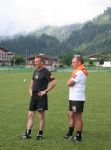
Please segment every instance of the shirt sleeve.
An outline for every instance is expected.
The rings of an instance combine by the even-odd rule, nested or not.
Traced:
[[[50,82],[51,81],[55,79],[51,72],[49,71],[47,71],[46,79]]]
[[[77,83],[78,82],[81,80],[81,73],[79,72],[75,73],[71,78],[71,80],[72,80]]]

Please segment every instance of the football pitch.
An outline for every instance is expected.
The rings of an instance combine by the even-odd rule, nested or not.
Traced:
[[[84,109],[83,118],[84,122],[83,137],[83,141],[79,143],[75,143],[70,141],[68,141],[63,138],[66,133],[68,126],[67,109],[68,111],[68,88],[66,85],[67,80],[70,76],[70,73],[62,73],[53,73],[57,81],[57,85],[54,90],[48,93],[49,99],[49,109],[46,113],[46,122],[45,126],[44,137],[42,141],[37,141],[35,139],[38,127],[37,113],[36,113],[34,125],[32,132],[32,138],[29,140],[24,140],[20,139],[22,133],[25,131],[27,122],[27,116],[28,108],[30,97],[28,92],[30,81],[32,77],[32,73],[0,74],[0,150],[73,150],[111,150],[111,72],[104,72],[102,73],[98,72],[94,73],[90,73],[87,80],[86,95],[86,101]]]

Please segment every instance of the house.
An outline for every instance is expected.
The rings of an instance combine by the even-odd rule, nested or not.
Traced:
[[[15,56],[15,53],[10,52],[7,50],[1,47],[0,48],[0,65],[11,65],[11,58]]]
[[[38,56],[44,59],[44,65],[47,69],[51,71],[51,70],[55,70],[58,66],[59,65],[57,60],[58,59],[50,56],[48,56],[44,54],[38,54],[40,55],[35,55]],[[28,58],[27,62],[27,66],[30,67],[34,67],[35,64],[34,63],[35,56],[33,56],[32,56]]]
[[[96,53],[97,54],[93,54],[89,56],[89,59],[95,61],[96,60],[97,64],[96,62],[96,66],[107,67],[111,67],[111,56],[110,55],[108,56],[103,55]],[[99,60],[102,59],[103,59],[104,62],[103,65],[100,65]]]
[[[105,57],[104,56],[104,55],[97,53],[93,54],[92,53],[89,57],[90,60],[98,60]]]

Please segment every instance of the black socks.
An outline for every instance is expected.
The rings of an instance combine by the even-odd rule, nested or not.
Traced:
[[[77,131],[76,136],[78,139],[81,139],[81,131]]]
[[[42,135],[43,134],[43,130],[39,130],[38,134]]]
[[[26,132],[27,135],[30,135],[31,133],[31,129],[27,129]]]
[[[72,136],[74,129],[74,127],[69,127],[68,135]]]

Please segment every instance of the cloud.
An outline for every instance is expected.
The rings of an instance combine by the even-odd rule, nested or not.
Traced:
[[[1,27],[0,31],[0,35],[4,35],[13,34],[17,32],[24,31],[28,31],[33,30],[41,26],[48,25],[60,26],[63,25],[75,23],[81,23],[91,19],[103,12],[108,6],[111,6],[111,0],[0,0],[0,20],[2,20],[0,23],[0,27]]]

